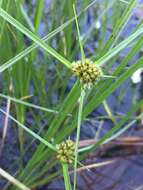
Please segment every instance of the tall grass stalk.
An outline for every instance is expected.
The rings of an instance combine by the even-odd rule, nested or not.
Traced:
[[[0,8],[2,6],[3,0],[0,0]]]
[[[63,172],[64,179],[65,187],[66,190],[72,190],[72,185],[71,185],[69,173],[68,168],[68,164],[62,164]]]
[[[2,112],[4,114],[10,119],[20,126],[20,128],[21,128],[31,135],[36,139],[38,140],[52,150],[56,152],[57,152],[57,151],[56,147],[41,137],[27,127],[25,126],[13,117],[11,115],[0,108],[0,112]]]
[[[0,9],[0,14],[3,18],[9,22],[14,26],[20,31],[31,39],[44,49],[54,57],[58,59],[56,60],[58,60],[64,64],[65,64],[69,69],[71,64],[68,60],[58,53],[52,48],[40,39],[39,37],[29,30],[23,25],[15,19],[5,11],[1,8]]]
[[[78,155],[78,149],[80,136],[80,132],[82,117],[82,112],[84,103],[85,93],[85,89],[83,89],[82,88],[80,97],[79,101],[79,105],[78,118],[77,129],[76,138],[75,149],[75,153],[74,168],[74,188],[72,189],[76,190],[76,185],[77,175],[77,171]]]
[[[84,63],[85,59],[85,55],[82,42],[80,31],[78,21],[77,15],[76,11],[75,4],[73,4],[73,10],[74,12],[76,25],[78,37],[79,45],[80,45],[81,55],[83,63]]]
[[[12,183],[17,187],[19,188],[17,189],[26,190],[30,190],[30,188],[29,188],[18,180],[16,179],[11,175],[7,172],[1,168],[0,169],[0,175],[6,179],[10,182]]]

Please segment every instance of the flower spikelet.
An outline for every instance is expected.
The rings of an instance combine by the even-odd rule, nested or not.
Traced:
[[[58,152],[57,159],[62,163],[64,163],[71,164],[73,161],[74,156],[75,144],[72,140],[66,140],[66,141],[61,143],[61,144],[58,145]]]
[[[85,61],[83,62],[81,61],[73,62],[72,66],[72,70],[75,76],[79,77],[80,81],[82,82],[84,86],[90,87],[91,86],[100,79],[101,75],[101,70],[94,64],[93,63],[90,59],[85,59]]]

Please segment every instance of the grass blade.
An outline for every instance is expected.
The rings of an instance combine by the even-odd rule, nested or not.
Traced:
[[[23,129],[31,135],[36,139],[43,143],[44,145],[48,146],[51,150],[56,151],[57,151],[56,147],[54,146],[44,139],[28,128],[22,124],[17,120],[6,112],[0,108],[0,112],[2,112],[4,114],[13,121],[17,124]]]
[[[11,175],[1,168],[0,169],[0,175],[12,183],[20,189],[23,190],[29,190],[31,189],[27,187],[22,183],[16,179]]]
[[[37,33],[39,27],[41,22],[41,17],[42,19],[43,12],[45,1],[46,0],[39,0],[41,1],[37,1],[36,12],[35,19],[34,23],[36,32]]]
[[[8,22],[10,23],[20,31],[36,43],[46,51],[58,60],[64,64],[69,68],[71,67],[71,63],[66,59],[58,53],[52,48],[49,46],[38,37],[19,22],[11,16],[5,11],[1,8],[0,9],[0,16]]]
[[[93,144],[90,148],[85,150],[87,154],[88,151],[88,153],[92,151],[97,149],[100,145],[108,141],[108,139],[118,131],[124,124],[125,123],[129,120],[132,115],[140,108],[143,102],[143,101],[142,99],[139,103],[138,101],[138,104],[134,106],[134,108],[129,112],[128,112],[127,116],[126,116],[116,125],[103,137],[94,145]],[[139,115],[142,116],[142,115],[143,114]],[[138,118],[140,118],[139,116]],[[132,122],[131,123],[132,125]]]
[[[0,97],[6,99],[8,99],[12,101],[26,106],[40,110],[51,113],[57,114],[60,113],[56,110],[51,109],[44,107],[29,103],[25,101],[11,97],[7,95],[1,94],[0,92]]]
[[[65,187],[66,190],[72,190],[72,186],[71,186],[69,173],[68,169],[68,165],[66,164],[62,164],[63,172],[64,179]]]
[[[120,19],[116,21],[116,25],[113,29],[113,31],[110,38],[108,40],[103,49],[104,50],[100,52],[102,52],[101,55],[102,57],[110,48],[111,50],[117,41],[120,35],[127,24],[127,23],[132,15],[133,14],[133,10],[135,7],[137,3],[137,1],[135,0],[131,0],[129,4],[125,10],[123,15]]]
[[[75,5],[74,3],[73,5],[73,9],[75,17],[76,25],[78,36],[79,46],[80,44],[81,55],[83,63],[84,63],[85,57],[84,51],[81,38],[79,26],[77,16]]]
[[[78,155],[78,149],[80,136],[80,132],[82,117],[82,113],[84,101],[85,93],[85,89],[82,89],[80,98],[79,107],[78,117],[77,130],[76,138],[75,149],[75,153],[74,168],[74,190],[76,190],[76,186],[77,174],[77,169]]]
[[[105,64],[107,61],[108,61],[118,53],[126,47],[138,37],[143,33],[143,27],[139,29],[131,35],[126,39],[123,41],[118,45],[109,51],[102,57],[97,61],[94,63],[101,65]]]

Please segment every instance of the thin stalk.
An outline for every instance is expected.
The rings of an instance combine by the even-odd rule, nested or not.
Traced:
[[[75,19],[77,30],[79,43],[81,52],[82,60],[84,64],[85,58],[85,56],[83,47],[81,38],[79,26],[77,16],[75,5],[74,3],[73,5],[73,9],[75,17]]]
[[[0,37],[0,42],[2,40],[2,36],[3,36],[6,24],[6,21],[4,20],[2,20],[1,23]],[[6,10],[8,12],[10,5],[10,1],[11,0],[7,1]],[[1,0],[0,3],[0,9],[2,7],[3,1],[4,0]]]
[[[84,101],[85,93],[85,89],[82,89],[80,97],[79,109],[78,113],[78,117],[77,130],[76,138],[75,149],[75,153],[74,168],[74,190],[76,190],[76,185],[77,171],[76,173],[77,168],[78,156],[78,148],[79,144],[80,132],[82,117],[82,113]]]
[[[7,114],[4,120],[4,125],[3,130],[2,139],[0,147],[0,155],[1,157],[1,153],[5,144],[5,141],[8,128],[8,119]],[[9,113],[10,112],[11,100],[9,99],[7,100],[6,113]]]
[[[36,34],[38,31],[39,25],[40,27],[41,20],[44,10],[45,0],[39,0],[41,1],[37,1],[36,11],[34,23],[35,29]]]
[[[43,138],[41,137],[37,134],[21,123],[9,114],[0,108],[0,112],[4,114],[10,119],[16,123],[17,125],[23,129],[32,136],[36,139],[38,140],[46,146],[49,146],[47,147],[55,152],[57,152],[57,151],[56,147]]]
[[[116,120],[113,115],[112,112],[112,111],[109,106],[106,100],[104,100],[103,103],[104,108],[112,122],[115,124],[116,124]]]
[[[54,57],[61,62],[70,69],[71,67],[71,63],[65,58],[54,49],[41,40],[39,37],[29,30],[17,20],[15,19],[9,14],[1,8],[0,9],[0,16],[4,19],[11,24],[25,35],[30,39],[33,41]]]
[[[0,169],[0,175],[6,179],[10,182],[12,183],[20,189],[23,190],[30,190],[30,188],[29,188],[22,183],[18,180],[16,179],[11,175],[1,168]]]
[[[35,17],[34,21],[35,33],[38,34],[38,29],[39,29],[43,14],[44,10],[44,8],[45,0],[39,0],[37,1],[36,10]],[[36,50],[32,52],[31,57],[31,63],[35,62],[33,61],[36,60],[36,56],[38,55],[38,49],[36,49]]]
[[[2,7],[3,0],[0,0],[0,7]]]
[[[30,30],[33,32],[35,31],[35,29],[32,22],[29,17],[22,4],[21,3],[19,8],[23,17],[27,24]]]
[[[64,179],[65,187],[66,190],[72,190],[72,186],[71,185],[69,173],[68,169],[68,165],[66,164],[62,164],[63,172]]]

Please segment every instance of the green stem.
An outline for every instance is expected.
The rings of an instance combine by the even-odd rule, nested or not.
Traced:
[[[74,169],[74,190],[76,190],[76,185],[77,171],[76,173],[77,168],[78,156],[78,148],[79,144],[80,132],[82,117],[83,104],[84,104],[85,91],[86,90],[82,89],[80,97],[80,101],[78,114],[78,118],[77,131],[76,139],[75,150],[75,154]]]
[[[64,181],[66,190],[72,190],[72,186],[71,185],[69,173],[68,168],[68,164],[62,164],[63,171]]]
[[[3,0],[0,0],[0,7],[2,7]]]
[[[17,124],[19,125],[17,126],[19,126],[32,136],[36,139],[38,140],[45,145],[49,147],[48,148],[54,151],[54,152],[58,152],[57,151],[56,147],[43,138],[41,137],[30,129],[28,128],[13,117],[9,114],[5,112],[5,111],[0,108],[0,112],[6,115],[6,116]]]
[[[76,26],[78,35],[78,39],[80,47],[82,59],[82,60],[84,64],[85,58],[85,56],[82,42],[80,32],[78,21],[78,20],[77,16],[78,18],[76,11],[75,4],[73,4],[73,9],[75,17]]]
[[[34,23],[35,29],[36,34],[38,31],[38,29],[40,25],[42,17],[44,11],[42,10],[44,10],[45,0],[39,0],[41,1],[37,1],[37,2],[36,10]]]

